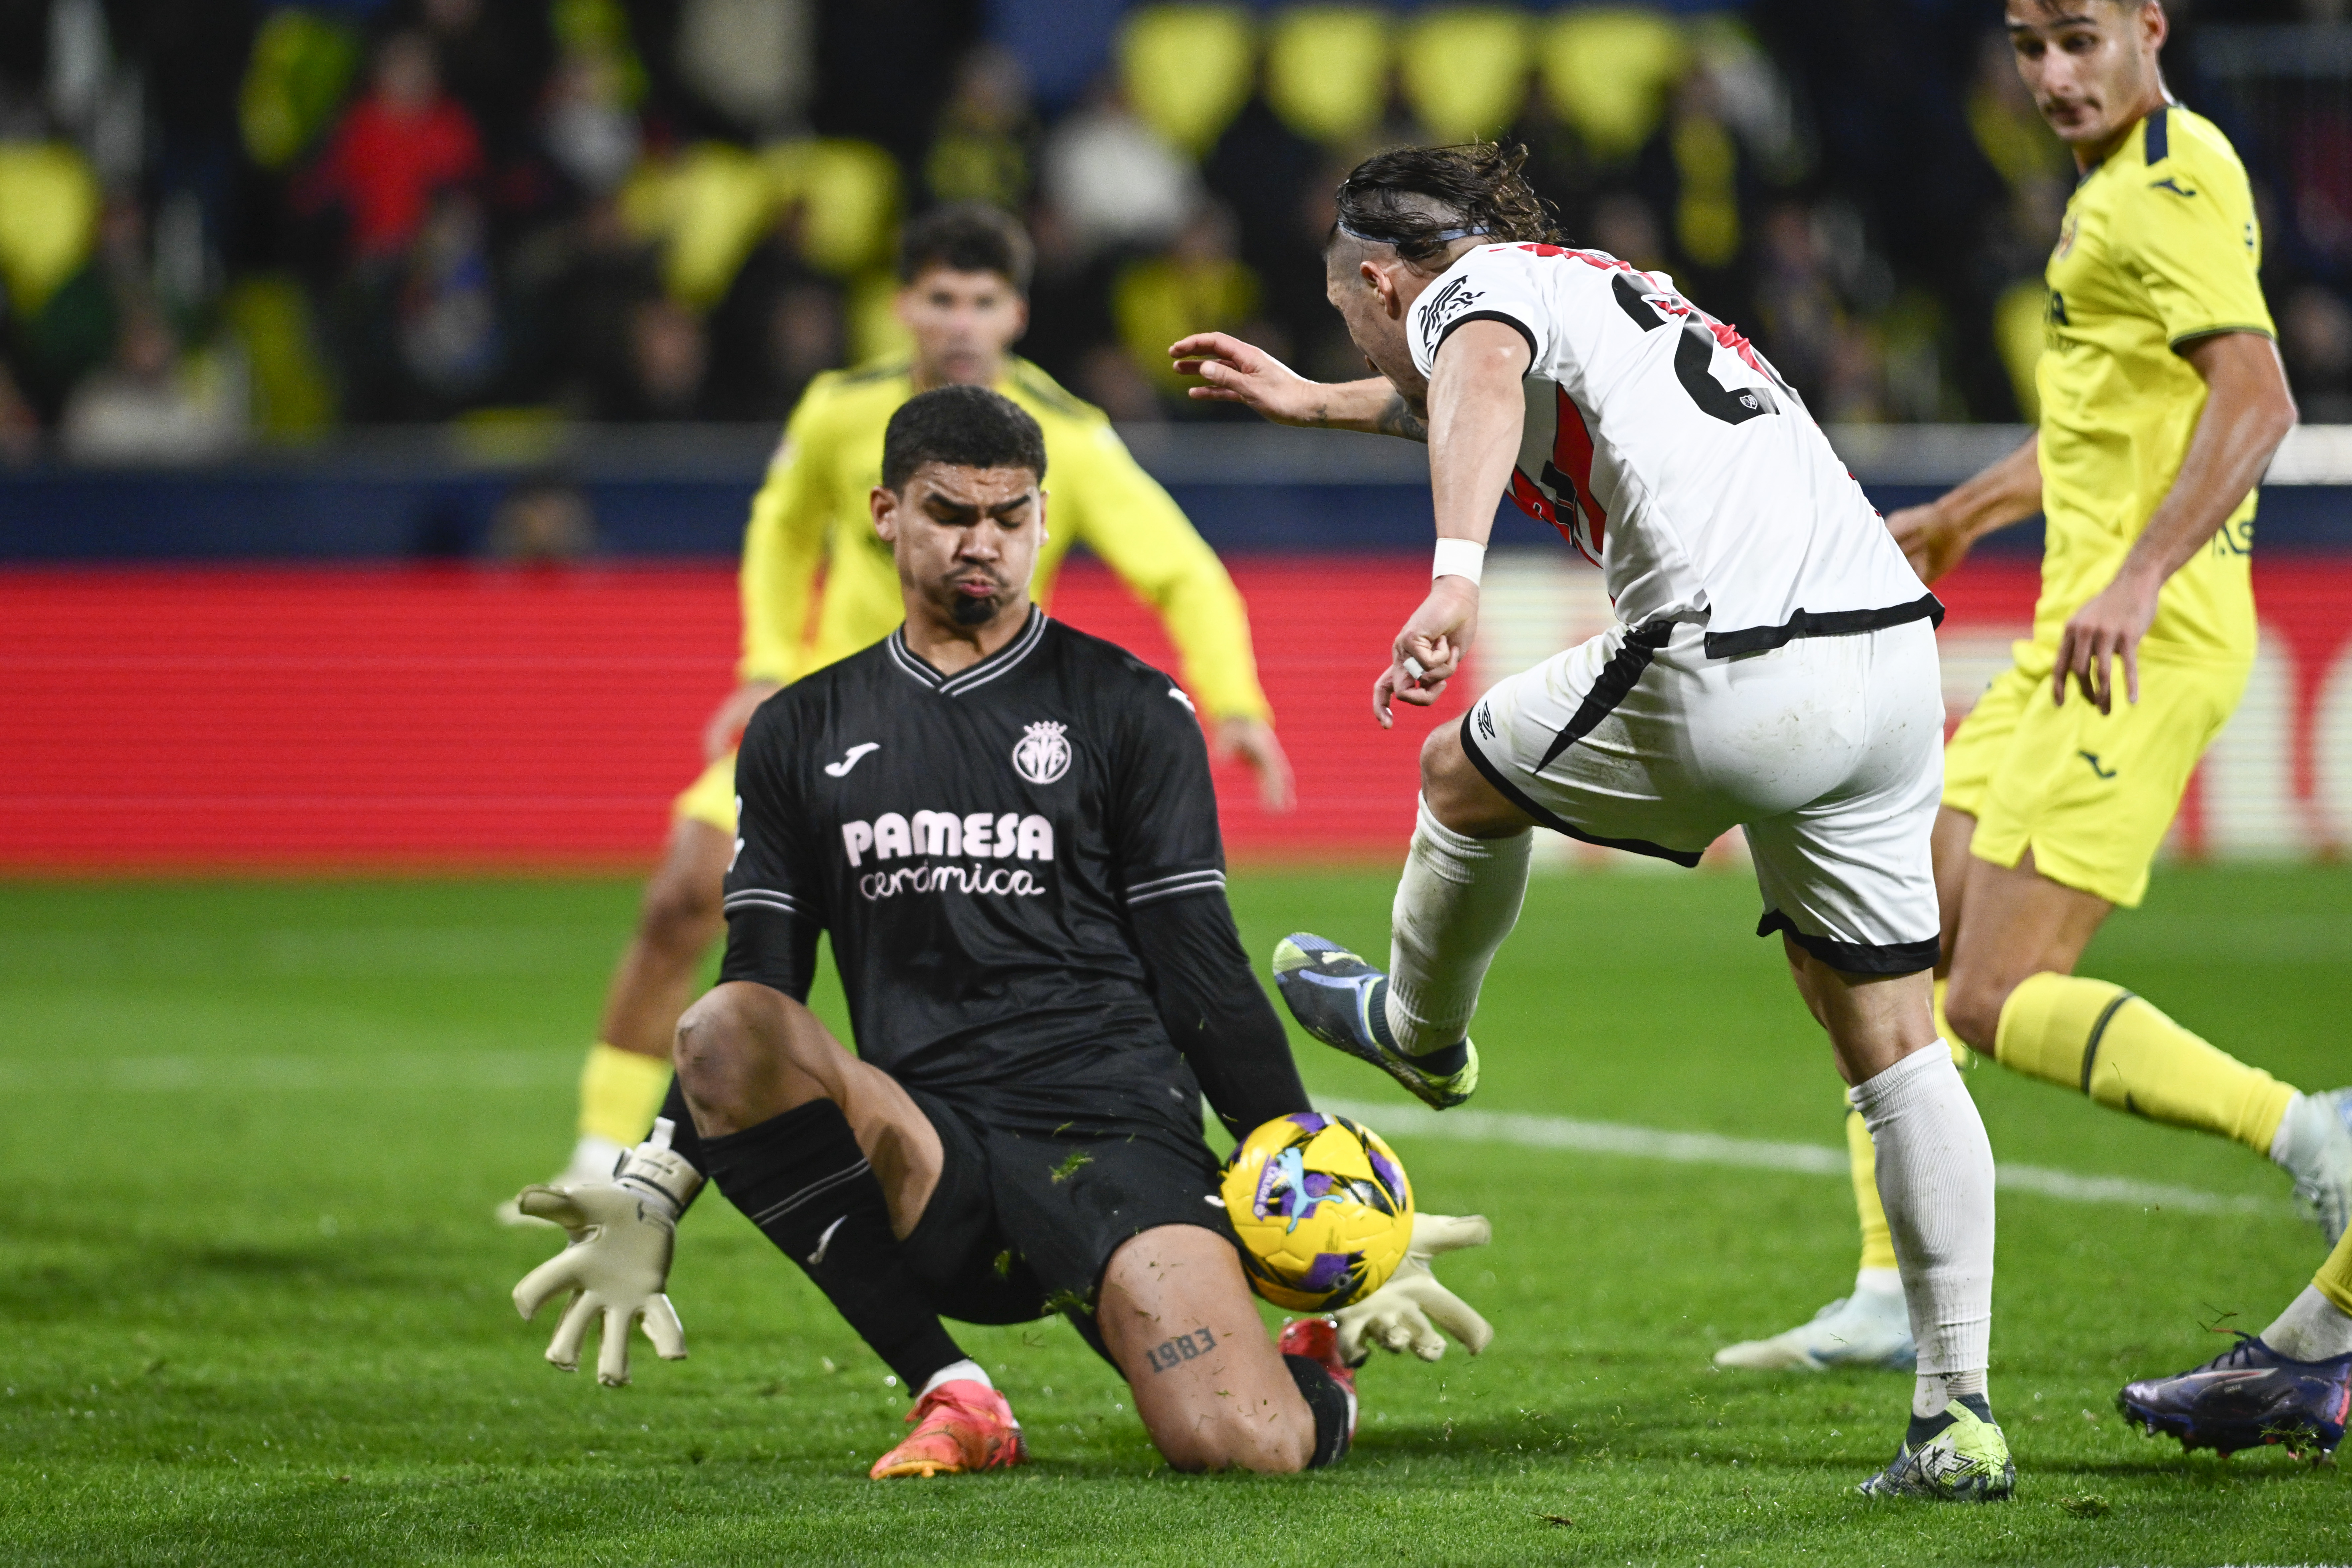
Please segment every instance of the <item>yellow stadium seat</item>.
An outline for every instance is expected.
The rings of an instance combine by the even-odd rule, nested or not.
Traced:
[[[1374,134],[1385,111],[1391,72],[1389,18],[1381,11],[1343,5],[1303,5],[1278,13],[1270,24],[1266,40],[1265,85],[1270,106],[1290,129],[1309,139],[1330,143],[1349,143]]]
[[[1685,113],[1677,119],[1670,142],[1679,177],[1679,193],[1675,219],[1675,238],[1683,253],[1700,267],[1719,268],[1731,264],[1740,249],[1742,232],[1738,200],[1738,149],[1730,132],[1717,119],[1703,113]]]
[[[697,143],[666,163],[643,164],[622,188],[620,203],[625,222],[639,236],[661,242],[664,285],[674,300],[695,310],[708,309],[722,298],[741,264],[775,216],[778,205],[776,182],[753,154],[723,142]]]
[[[1440,142],[1459,142],[1498,136],[1517,119],[1525,102],[1530,60],[1528,21],[1521,12],[1489,6],[1452,6],[1418,13],[1405,25],[1399,50],[1401,80],[1406,100],[1427,131]]]
[[[845,278],[878,265],[888,255],[899,199],[898,166],[886,151],[853,139],[814,139],[775,143],[755,154],[719,142],[698,143],[669,162],[642,165],[624,186],[619,200],[624,219],[634,233],[662,244],[664,285],[672,297],[692,309],[707,310],[722,299],[745,259],[785,209],[800,206],[799,249],[812,267]]]
[[[1196,157],[1205,153],[1250,98],[1255,45],[1249,16],[1236,7],[1219,5],[1161,5],[1140,7],[1130,14],[1121,31],[1118,54],[1122,86],[1137,116],[1171,144]]]
[[[1545,26],[1539,47],[1541,73],[1549,104],[1580,135],[1596,157],[1608,161],[1628,157],[1639,150],[1658,125],[1667,90],[1687,68],[1689,49],[1683,33],[1671,17],[1648,9],[1579,8],[1562,13]]]
[[[307,11],[290,8],[274,11],[257,32],[239,91],[238,114],[240,132],[250,156],[265,169],[284,169],[312,143],[330,122],[359,63],[359,44],[351,30]]]
[[[1187,257],[1172,255],[1140,258],[1123,267],[1113,285],[1112,303],[1115,324],[1130,358],[1162,391],[1180,395],[1188,382],[1175,374],[1165,345],[1192,331],[1240,329],[1258,308],[1261,291],[1256,274],[1244,263],[1226,256]]]
[[[898,163],[887,151],[873,143],[850,138],[824,138],[778,143],[765,150],[761,157],[775,184],[779,202],[801,204],[800,243],[803,255],[813,268],[845,279],[888,260],[901,195]]]
[[[37,315],[54,292],[82,267],[91,253],[100,201],[100,186],[87,162],[70,144],[60,142],[0,142],[0,281],[5,281],[11,312],[22,318]]]
[[[254,425],[261,435],[269,439],[293,441],[320,437],[335,421],[335,399],[329,373],[320,355],[308,296],[296,278],[280,274],[250,275],[235,283],[223,300],[224,314],[243,348],[252,384]]]

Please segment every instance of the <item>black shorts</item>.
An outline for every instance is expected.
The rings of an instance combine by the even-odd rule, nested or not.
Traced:
[[[962,1321],[993,1325],[1026,1321],[1057,1310],[1067,1313],[1100,1351],[1090,1320],[1104,1270],[1119,1246],[1146,1229],[1178,1224],[1202,1226],[1239,1245],[1216,1195],[1220,1166],[1199,1134],[1137,1121],[1116,1132],[1043,1138],[992,1129],[982,1115],[929,1091],[907,1090],[939,1132],[945,1155],[940,1181],[916,1226],[901,1246],[935,1312]]]

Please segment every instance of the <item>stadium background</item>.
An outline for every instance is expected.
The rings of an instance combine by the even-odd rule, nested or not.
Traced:
[[[1232,327],[1322,374],[1352,371],[1314,261],[1336,174],[1381,143],[1501,133],[1525,142],[1572,236],[1658,267],[1749,331],[1800,387],[1884,509],[1927,495],[2018,438],[2038,336],[2039,274],[2070,171],[2015,82],[1989,4],[1601,6],[1123,5],[1109,0],[365,0],[277,7],[228,0],[9,0],[0,14],[0,867],[37,869],[626,867],[648,860],[734,657],[733,549],[774,429],[810,374],[893,349],[888,260],[896,219],[938,199],[982,196],[1024,213],[1042,247],[1029,355],[1106,409],[1226,558],[1249,604],[1265,679],[1300,777],[1300,810],[1268,817],[1235,769],[1218,779],[1236,859],[1390,858],[1409,828],[1414,740],[1372,727],[1364,702],[1390,630],[1418,595],[1429,521],[1420,451],[1375,438],[1275,431],[1184,403],[1160,352],[1181,330]],[[2171,849],[2211,857],[2326,857],[2352,841],[2352,31],[2310,5],[2178,5],[2169,79],[2245,152],[2266,220],[2268,289],[2305,420],[2271,476],[2256,568],[2265,643],[2248,700],[2202,771]],[[1594,575],[1507,511],[1472,690],[1584,633],[1607,613]],[[1999,537],[1945,587],[1947,690],[1955,721],[2028,618],[2032,526]],[[1068,572],[1055,611],[1172,664],[1160,629],[1097,565]]]

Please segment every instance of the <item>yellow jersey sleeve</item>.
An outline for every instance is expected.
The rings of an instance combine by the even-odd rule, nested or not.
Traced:
[[[1099,418],[1059,422],[1047,483],[1049,528],[1068,529],[1073,542],[1084,543],[1160,615],[1181,659],[1183,677],[1211,719],[1243,717],[1270,720],[1273,714],[1258,682],[1245,605],[1223,564],[1165,489],[1139,465],[1107,421]]]
[[[2169,345],[2176,349],[2190,339],[2221,331],[2249,331],[2274,336],[2274,328],[2259,283],[2260,236],[2247,178],[2234,159],[2186,154],[2192,139],[2176,135],[2174,155],[2143,172],[2141,188],[2117,205],[2117,255],[2142,283]]]
[[[789,683],[801,673],[818,575],[824,563],[830,521],[829,471],[832,443],[822,427],[828,378],[819,377],[794,410],[751,506],[739,577],[742,628],[739,679]]]

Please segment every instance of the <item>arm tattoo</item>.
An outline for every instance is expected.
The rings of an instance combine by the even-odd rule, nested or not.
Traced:
[[[1429,437],[1425,422],[1408,410],[1402,395],[1391,396],[1376,419],[1377,432],[1426,444]]]
[[[1155,1374],[1172,1369],[1182,1363],[1191,1361],[1213,1347],[1216,1342],[1210,1330],[1204,1325],[1192,1333],[1176,1336],[1147,1351],[1147,1357]]]

